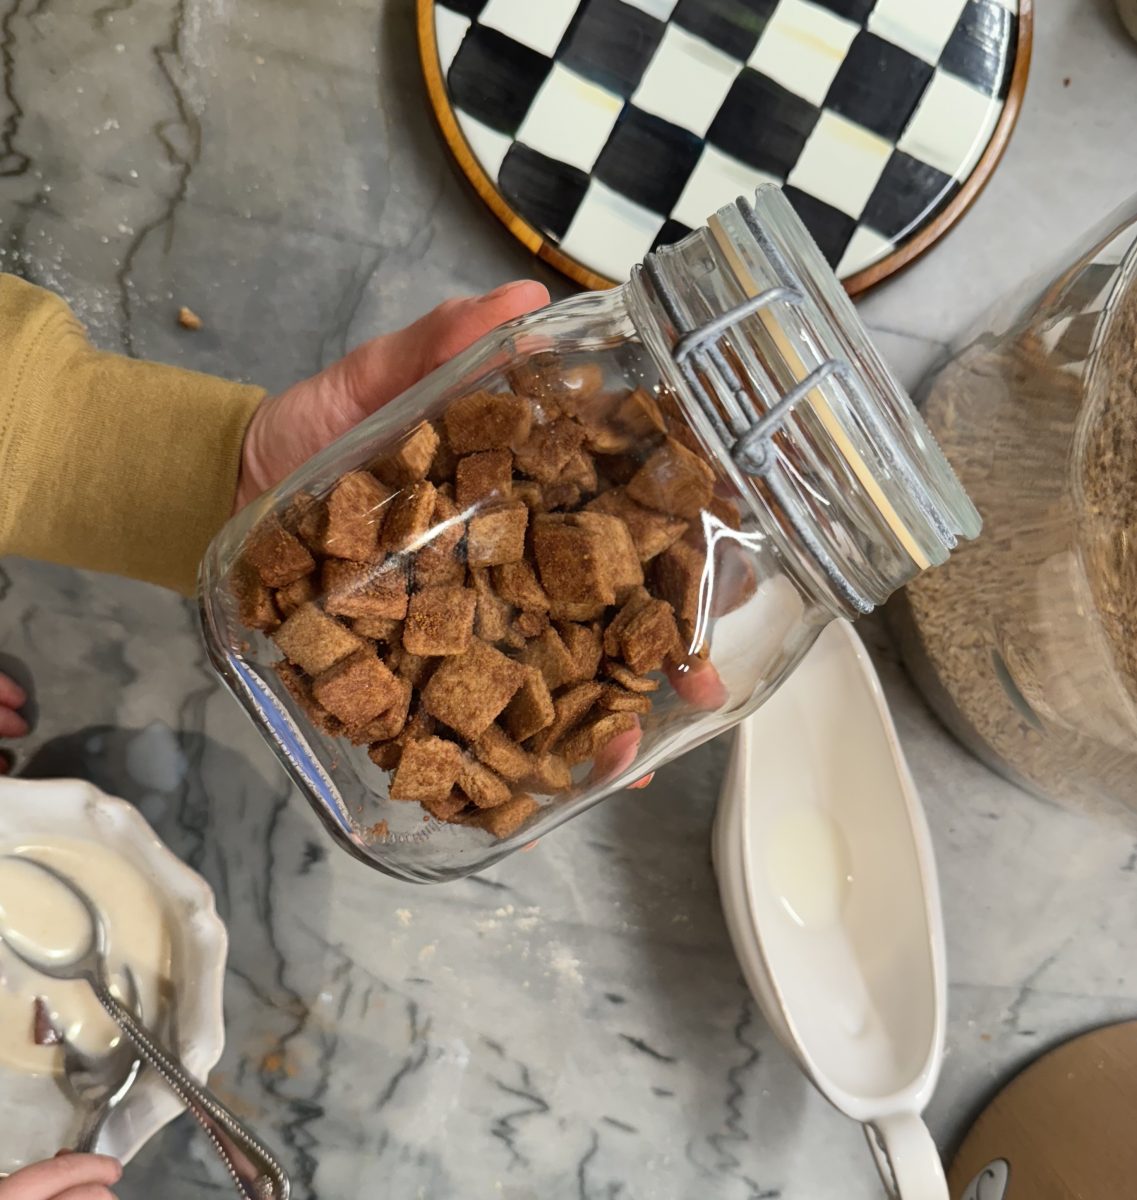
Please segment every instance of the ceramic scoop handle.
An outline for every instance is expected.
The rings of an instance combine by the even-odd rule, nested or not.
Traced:
[[[899,1200],[949,1200],[949,1191],[939,1154],[928,1130],[920,1116],[914,1113],[902,1113],[876,1120],[865,1126],[866,1137],[889,1196]]]

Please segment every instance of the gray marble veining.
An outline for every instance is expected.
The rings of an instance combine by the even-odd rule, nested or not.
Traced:
[[[145,587],[11,560],[0,565],[0,646],[34,677],[39,724],[20,761],[27,775],[79,774],[136,802],[169,844],[212,882],[233,937],[226,1001],[229,1043],[213,1084],[287,1154],[300,1197],[631,1200],[867,1200],[880,1194],[859,1131],[816,1096],[777,1046],[741,983],[719,911],[707,840],[726,747],[712,744],[663,772],[651,790],[618,798],[483,876],[444,888],[416,889],[383,879],[335,851],[206,665],[188,605]],[[0,264],[63,292],[105,346],[280,387],[447,296],[535,273],[560,294],[568,289],[509,240],[460,179],[436,136],[419,81],[410,0],[246,0],[0,0]],[[942,733],[908,684],[880,628],[868,629],[931,822],[940,865],[950,957],[949,1053],[929,1120],[946,1150],[996,1085],[1041,1048],[1080,1028],[1137,1013],[1137,822],[1107,822],[1049,807],[995,778]],[[972,211],[938,249],[861,305],[886,355],[909,384],[976,313],[1129,193],[1137,150],[1137,49],[1121,32],[1108,0],[1051,0],[1037,11],[1035,65],[1023,117],[1002,167]],[[151,1144],[126,1173],[121,1200],[225,1194],[203,1143],[184,1119]],[[206,328],[191,336],[172,321],[179,303],[202,314]]]

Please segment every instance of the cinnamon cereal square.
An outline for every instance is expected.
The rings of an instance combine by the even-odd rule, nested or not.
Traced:
[[[317,593],[316,581],[313,575],[309,574],[276,591],[275,596],[276,604],[282,616],[286,617],[304,604],[316,599]]]
[[[644,584],[644,574],[636,548],[627,526],[619,517],[604,513],[588,511],[574,514],[568,518],[570,524],[591,532],[594,536],[594,543],[603,555],[606,563],[605,572],[613,587],[617,604],[622,602],[632,589]]]
[[[653,598],[646,588],[640,587],[631,593],[618,613],[612,619],[603,632],[603,651],[610,659],[621,656],[621,640],[622,632],[640,609],[649,604]]]
[[[296,610],[272,636],[279,649],[289,660],[311,676],[316,676],[364,646],[365,642],[313,603],[309,603]]]
[[[426,480],[412,485],[399,492],[390,503],[390,509],[382,531],[382,548],[394,553],[410,549],[424,537],[430,527],[435,503],[435,486]]]
[[[511,382],[518,392],[555,409],[563,406],[566,412],[577,412],[581,405],[602,390],[604,383],[603,368],[595,361],[571,361],[552,350],[539,352],[513,366],[510,373]]]
[[[459,773],[457,786],[480,810],[495,807],[510,800],[511,790],[508,784],[484,764],[471,759],[465,759]]]
[[[540,484],[531,480],[514,480],[511,486],[511,497],[515,500],[522,502],[533,512],[541,512],[546,510],[543,491]]]
[[[384,482],[395,488],[405,487],[425,479],[439,447],[439,436],[429,422],[423,422],[408,434],[393,452],[374,464],[375,471]]]
[[[482,828],[498,839],[503,839],[517,832],[536,811],[539,807],[532,797],[524,794],[515,797],[496,807],[484,810],[477,810],[475,814],[467,819],[469,824]]]
[[[603,607],[615,603],[616,593],[610,573],[610,560],[595,528],[571,524],[569,518],[546,514],[534,518],[532,542],[541,583],[552,602]]]
[[[443,659],[421,693],[423,709],[471,742],[475,741],[505,708],[525,679],[527,668],[476,638],[463,654]]]
[[[654,599],[637,611],[619,633],[620,655],[631,670],[639,676],[661,669],[667,658],[675,653],[679,642],[679,635],[672,608],[666,601]]]
[[[494,500],[503,501],[511,498],[511,489],[513,457],[509,450],[500,449],[476,452],[463,457],[458,461],[454,483],[456,504],[460,510],[467,510],[485,501]]]
[[[581,502],[583,495],[579,486],[573,483],[557,481],[551,484],[544,485],[542,491],[543,500],[542,507],[543,511],[550,513],[558,513],[576,508]]]
[[[434,736],[406,741],[389,792],[392,800],[442,800],[449,797],[462,768],[464,759],[461,750],[456,744]]]
[[[519,472],[543,484],[551,484],[555,482],[580,449],[584,439],[584,429],[574,421],[567,419],[559,419],[550,423],[535,425],[526,441],[515,448],[514,465]]]
[[[577,677],[578,664],[555,629],[549,627],[538,637],[526,645],[520,656],[521,662],[538,670],[542,675],[549,690],[554,691]]]
[[[465,794],[455,788],[448,796],[442,799],[428,798],[419,801],[423,808],[435,819],[445,822],[451,822],[469,807],[469,802]]]
[[[317,676],[312,683],[312,695],[328,711],[349,727],[363,726],[400,700],[402,690],[398,681],[378,657],[373,648],[367,647],[340,661]]]
[[[272,591],[262,581],[252,566],[244,561],[237,564],[233,577],[233,590],[237,600],[239,620],[247,628],[267,632],[279,626],[281,619]]]
[[[509,449],[525,443],[529,436],[532,420],[532,410],[528,401],[511,393],[496,394],[483,390],[458,399],[449,406],[444,418],[444,422],[450,446],[456,454],[462,455],[478,451],[496,449]]]
[[[351,619],[350,624],[352,631],[361,636],[391,646],[399,645],[402,627],[402,621],[396,618],[362,616]]]
[[[467,543],[467,556],[470,567],[490,566],[519,561],[523,557],[525,548],[525,536],[528,523],[529,509],[522,503],[513,503],[478,513],[470,519]]]
[[[274,514],[262,520],[252,531],[244,552],[244,557],[265,585],[272,587],[284,587],[312,571],[315,565],[314,559],[302,542],[285,528]]]
[[[505,710],[504,722],[509,733],[517,742],[523,741],[553,722],[555,715],[554,705],[550,692],[542,675],[538,670],[531,667],[526,669],[526,674],[523,682]]]
[[[387,657],[387,666],[401,678],[408,681],[415,687],[422,687],[435,664],[431,658],[410,652],[401,645],[390,651]]]
[[[549,608],[549,598],[537,579],[533,566],[525,559],[513,563],[503,564],[493,567],[492,572],[493,585],[498,595],[513,606],[531,612],[547,612]]]
[[[396,556],[375,566],[335,559],[325,559],[321,573],[321,581],[325,594],[324,607],[330,613],[338,616],[401,619],[406,615],[408,602],[406,568],[404,562]]]
[[[620,518],[626,525],[641,563],[650,561],[680,539],[688,529],[688,521],[643,507],[627,496],[625,488],[617,487],[605,492],[591,500],[587,506],[588,511],[605,513]]]
[[[550,623],[548,612],[522,611],[515,616],[510,626],[511,633],[526,642],[541,635]]]
[[[560,636],[575,666],[568,681],[585,680],[593,678],[598,670],[602,653],[602,640],[599,630],[590,626],[563,621],[559,627]]]
[[[440,488],[436,490],[428,540],[424,543],[414,556],[414,584],[417,589],[447,584],[456,585],[464,582],[466,569],[460,546],[466,534],[466,525],[456,504],[444,490]]]
[[[463,587],[443,586],[429,588],[415,593],[411,598],[402,636],[402,646],[410,653],[423,656],[440,656],[460,654],[467,649],[472,639],[476,604],[476,592]]]
[[[343,477],[328,496],[326,524],[322,540],[322,552],[335,557],[360,562],[371,562],[380,557],[379,538],[393,492],[367,471],[355,471]]]
[[[496,723],[490,725],[473,745],[474,754],[492,770],[510,782],[518,782],[530,771],[532,763],[529,754],[513,740]]]
[[[602,749],[616,737],[637,727],[638,719],[633,712],[615,712],[598,718],[584,725],[566,738],[562,748],[562,754],[570,766],[595,759]]]
[[[645,714],[652,710],[652,702],[650,696],[646,694],[634,692],[619,687],[607,686],[603,691],[597,703],[599,708],[614,712],[629,712]]]
[[[552,795],[569,789],[572,785],[571,773],[567,762],[561,755],[546,753],[532,756],[530,773],[524,779],[525,786],[542,795]]]
[[[397,699],[378,716],[365,724],[349,728],[348,735],[353,744],[376,743],[393,740],[402,732],[406,724],[413,693],[412,685],[407,680],[395,679],[399,690]]]
[[[584,718],[601,694],[603,686],[593,680],[573,685],[558,695],[554,703],[555,715],[553,722],[535,735],[531,744],[534,752],[542,753],[551,749]]]
[[[510,640],[513,608],[500,598],[492,585],[489,568],[475,568],[469,571],[477,599],[475,621],[475,634],[486,642],[498,643]]]
[[[624,664],[618,662],[610,661],[605,666],[605,674],[616,684],[625,690],[638,693],[650,693],[656,691],[660,686],[660,680],[638,675]]]
[[[595,494],[599,485],[597,470],[593,457],[582,449],[575,452],[556,479],[556,484],[572,486],[578,488],[582,496]]]
[[[676,543],[657,558],[653,569],[655,585],[661,597],[671,604],[679,618],[686,621],[693,621],[698,617],[702,581],[706,564],[706,555],[704,551],[691,545],[684,540]]]
[[[687,519],[695,518],[709,505],[712,498],[715,478],[712,470],[705,460],[673,437],[669,437],[647,460],[626,487],[628,496],[646,507]]]
[[[343,732],[343,724],[328,712],[314,698],[311,691],[311,682],[300,669],[286,660],[273,664],[273,668],[285,689],[316,728],[332,736],[340,736]]]
[[[637,388],[626,396],[615,409],[614,416],[615,423],[641,442],[662,434],[666,431],[666,424],[658,403],[653,395],[642,388]]]

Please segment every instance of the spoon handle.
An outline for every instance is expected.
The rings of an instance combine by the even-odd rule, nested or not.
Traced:
[[[120,1002],[102,981],[91,979],[91,985],[100,1003],[150,1066],[155,1069],[205,1131],[243,1200],[290,1200],[290,1177],[272,1153],[209,1089],[192,1078],[176,1055],[165,1048],[143,1024]]]

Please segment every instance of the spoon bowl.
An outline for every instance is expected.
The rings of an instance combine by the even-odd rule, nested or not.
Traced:
[[[24,944],[24,938],[15,935],[0,924],[0,939],[14,956],[36,972],[50,978],[64,981],[77,980],[106,982],[109,975],[106,958],[107,942],[106,927],[101,915],[89,896],[66,875],[50,865],[30,856],[16,855],[0,856],[0,862],[18,863],[21,867],[41,872],[63,887],[82,908],[89,923],[87,938],[71,958],[33,954]]]

